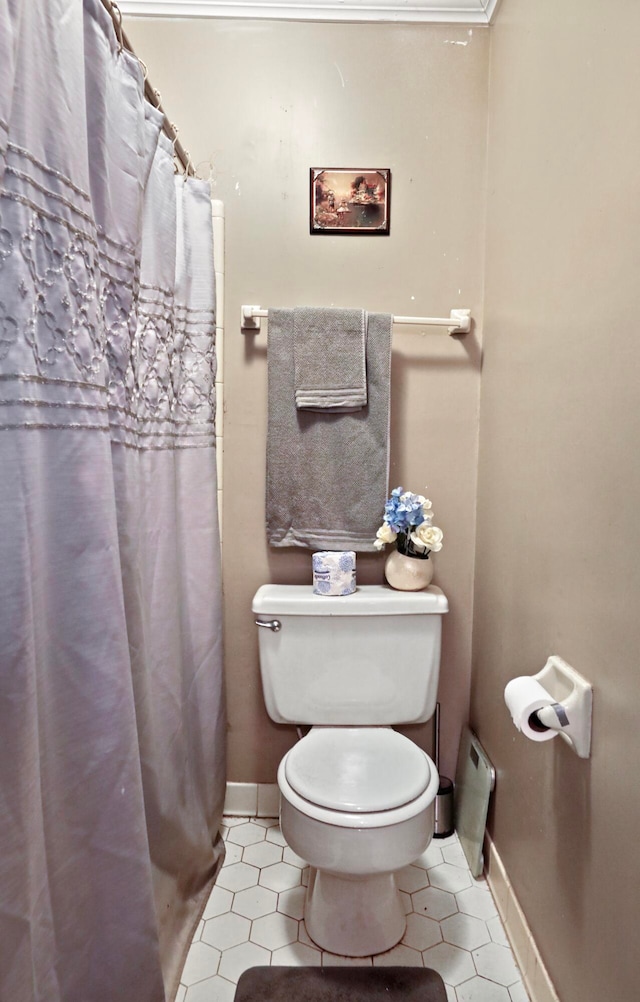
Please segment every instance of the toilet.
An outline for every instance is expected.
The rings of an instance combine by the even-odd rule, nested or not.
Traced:
[[[400,592],[383,585],[361,586],[350,596],[333,597],[314,594],[310,586],[264,585],[257,590],[252,606],[259,635],[260,666],[266,710],[273,721],[284,724],[310,725],[310,730],[284,756],[278,768],[282,831],[290,848],[311,865],[303,918],[310,938],[324,950],[337,955],[359,957],[385,952],[398,943],[405,932],[405,912],[394,873],[416,860],[430,844],[434,828],[434,805],[439,783],[436,767],[427,754],[408,738],[393,730],[391,725],[420,723],[430,719],[435,711],[439,671],[442,615],[448,611],[447,598],[435,585],[421,592]]]

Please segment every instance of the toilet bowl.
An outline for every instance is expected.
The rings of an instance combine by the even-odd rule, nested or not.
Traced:
[[[305,923],[310,939],[327,952],[353,957],[366,956],[388,950],[401,941],[406,925],[405,912],[394,874],[423,854],[432,837],[438,777],[434,764],[416,744],[387,727],[356,728],[314,727],[281,761],[277,775],[281,796],[281,828],[289,846],[312,866],[305,902]]]
[[[306,586],[264,585],[255,594],[252,606],[259,632],[260,668],[266,707],[271,719],[280,724],[310,725],[311,729],[285,755],[278,767],[282,831],[291,849],[311,865],[303,918],[310,938],[325,951],[338,955],[364,957],[390,950],[402,938],[407,920],[394,874],[417,859],[429,845],[434,829],[434,808],[439,782],[435,764],[417,744],[392,729],[394,724],[426,722],[435,712],[440,660],[441,620],[449,605],[441,590],[433,586],[418,593],[396,592],[385,586],[363,586],[347,597],[317,596]]]

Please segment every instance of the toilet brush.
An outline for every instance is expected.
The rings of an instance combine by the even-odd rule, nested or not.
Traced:
[[[454,833],[453,784],[451,779],[441,776],[439,772],[440,742],[440,702],[436,706],[435,718],[434,753],[435,766],[439,776],[439,787],[435,803],[434,838],[446,838]]]

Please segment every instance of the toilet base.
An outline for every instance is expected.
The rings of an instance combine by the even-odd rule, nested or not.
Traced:
[[[363,876],[346,876],[312,868],[306,895],[304,918],[307,931],[311,939],[324,950],[340,956],[361,957],[378,954],[389,950],[402,939],[406,926],[406,918],[403,904],[393,872]]]

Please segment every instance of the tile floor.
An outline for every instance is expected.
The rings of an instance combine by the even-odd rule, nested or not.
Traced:
[[[199,924],[184,968],[176,1002],[232,1002],[238,978],[246,968],[259,965],[397,965],[424,966],[437,970],[445,980],[449,1002],[529,1002],[486,881],[473,879],[456,836],[433,841],[422,857],[397,875],[406,906],[407,928],[401,944],[386,953],[370,958],[350,959],[320,951],[308,938],[302,918],[308,867],[286,844],[276,819],[225,818],[223,830],[227,850],[224,864]]]

